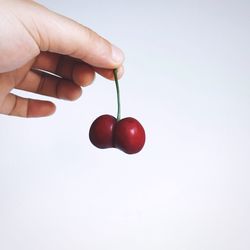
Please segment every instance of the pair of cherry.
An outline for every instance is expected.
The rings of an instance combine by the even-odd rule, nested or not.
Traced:
[[[92,124],[89,133],[89,137],[91,142],[97,147],[102,149],[107,148],[117,148],[123,151],[128,154],[133,154],[139,152],[143,148],[145,141],[145,133],[143,128],[141,124],[135,119],[131,117],[123,118],[125,119],[118,120],[114,117],[110,115],[102,115],[95,120]]]
[[[89,138],[93,145],[97,147],[102,149],[109,148],[117,148],[128,154],[134,154],[139,152],[143,147],[145,143],[145,132],[143,126],[135,119],[131,117],[123,118],[125,119],[120,119],[120,98],[119,85],[117,75],[117,69],[114,70],[114,75],[116,86],[118,107],[117,118],[110,115],[103,115],[97,118],[92,124],[89,131]]]

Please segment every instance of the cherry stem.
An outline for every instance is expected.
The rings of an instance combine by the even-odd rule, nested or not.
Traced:
[[[118,110],[117,111],[117,120],[118,122],[121,118],[121,112],[120,97],[120,92],[118,79],[117,74],[118,69],[115,69],[113,70],[115,82],[116,87],[117,99]]]

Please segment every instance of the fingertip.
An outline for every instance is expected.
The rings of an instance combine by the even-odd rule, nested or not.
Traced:
[[[56,105],[53,103],[49,101],[37,100],[29,100],[28,107],[27,116],[28,118],[43,117],[49,116],[54,114],[56,110]]]
[[[112,51],[112,58],[114,63],[114,67],[119,67],[124,62],[125,58],[125,56],[122,50],[115,45],[112,45],[111,49]]]
[[[46,116],[50,116],[53,115],[56,111],[56,105],[52,102],[50,102],[50,107],[48,109],[48,115]]]
[[[82,91],[81,87],[74,83],[67,80],[62,80],[60,84],[57,87],[57,98],[65,100],[72,101],[76,100],[82,95]]]
[[[72,77],[74,82],[79,85],[83,87],[85,87],[89,85],[93,82],[95,77],[95,73],[92,67],[86,64],[80,63],[82,64],[76,64],[73,71]]]
[[[118,68],[117,73],[117,75],[118,79],[122,78],[122,77],[124,74],[124,66],[122,65]]]
[[[102,76],[108,79],[113,81],[114,79],[114,70],[110,69],[96,68],[95,67],[95,71]],[[118,67],[117,70],[117,76],[119,80],[123,75],[124,73],[124,66],[122,65]]]
[[[68,93],[68,99],[66,100],[73,101],[74,101],[80,98],[82,94],[82,90],[79,86],[75,85],[80,88],[76,88],[72,91]]]

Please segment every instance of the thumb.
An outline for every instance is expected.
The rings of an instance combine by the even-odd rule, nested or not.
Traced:
[[[37,37],[37,43],[41,51],[48,51],[73,57],[81,60],[95,67],[110,69],[119,67],[124,62],[124,56],[121,50],[99,35],[95,32],[88,28],[68,18],[51,11],[38,4],[37,5],[36,11],[32,13],[35,24]],[[35,12],[41,12],[39,15]]]

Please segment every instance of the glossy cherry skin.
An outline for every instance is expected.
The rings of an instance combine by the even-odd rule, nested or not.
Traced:
[[[114,147],[115,147],[119,149],[128,154],[134,154],[139,152],[143,147],[144,146],[146,137],[144,129],[142,125],[135,119],[131,117],[127,117],[127,118],[122,119],[117,122],[114,128],[113,137],[114,135]]]
[[[89,138],[93,145],[95,145],[97,147],[102,149],[109,148],[113,147],[113,130],[115,125],[117,121],[116,118],[110,115],[103,115],[99,117],[92,123],[92,124],[89,131]]]

